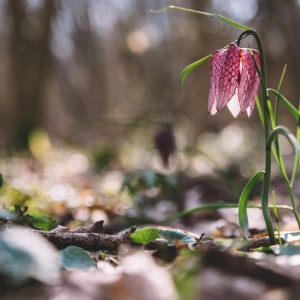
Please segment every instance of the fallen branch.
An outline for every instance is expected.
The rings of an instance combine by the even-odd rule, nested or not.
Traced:
[[[252,249],[262,247],[269,247],[271,245],[269,237],[264,237],[260,238],[249,238],[249,248]],[[278,237],[275,237],[277,245],[278,243],[279,245],[279,241]]]
[[[117,251],[121,245],[126,245],[132,247],[142,247],[142,245],[135,243],[130,240],[130,234],[136,229],[132,229],[121,235],[112,235],[93,233],[79,233],[67,232],[51,231],[31,230],[31,231],[44,237],[59,249],[63,249],[69,246],[77,246],[82,248],[86,250],[95,251],[102,250]],[[158,239],[153,242],[148,244],[145,249],[152,250],[160,249],[167,246],[167,241],[162,239]]]

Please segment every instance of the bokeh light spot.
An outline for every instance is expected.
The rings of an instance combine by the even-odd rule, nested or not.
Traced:
[[[129,32],[126,38],[126,42],[128,47],[131,52],[135,53],[140,54],[146,51],[150,46],[149,40],[147,36],[143,31],[139,30],[136,30]]]
[[[89,165],[89,163],[87,157],[82,154],[78,153],[76,153],[71,156],[68,161],[68,166],[71,171],[75,173],[81,173],[87,170]]]

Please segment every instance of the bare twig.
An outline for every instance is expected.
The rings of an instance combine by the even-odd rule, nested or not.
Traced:
[[[268,236],[260,238],[249,238],[249,248],[252,249],[262,247],[268,247],[272,244],[270,244],[270,240]],[[278,237],[275,237],[277,245],[279,242],[279,241]]]
[[[86,250],[94,250],[92,251],[104,250],[117,251],[120,245],[127,245],[133,247],[141,245],[135,243],[130,240],[130,234],[134,233],[135,228],[133,228],[121,235],[112,235],[93,233],[79,233],[52,231],[30,230],[37,234],[41,235],[50,241],[54,245],[59,249],[65,248],[69,246],[77,246],[82,248]],[[153,242],[147,245],[145,249],[154,250],[159,249],[163,247],[167,246],[167,242],[162,239],[158,239]]]

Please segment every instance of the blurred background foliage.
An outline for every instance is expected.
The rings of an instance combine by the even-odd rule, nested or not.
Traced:
[[[68,223],[68,207],[74,208],[73,217],[80,221],[110,220],[110,213],[121,215],[143,196],[152,198],[161,197],[178,202],[181,209],[195,204],[192,186],[203,185],[197,197],[206,202],[211,198],[215,200],[236,201],[245,181],[263,166],[263,135],[257,112],[249,121],[244,114],[235,120],[226,109],[213,118],[206,112],[209,87],[209,62],[194,70],[186,79],[183,102],[179,82],[180,71],[189,64],[223,47],[238,37],[240,31],[209,17],[175,11],[157,14],[149,12],[170,5],[175,5],[224,15],[258,31],[265,45],[269,87],[276,88],[284,65],[288,65],[282,92],[297,108],[300,91],[300,42],[297,37],[300,29],[300,1],[258,0],[121,0],[0,0],[0,77],[1,171],[8,184],[2,190],[1,203],[27,205],[39,199],[38,209],[46,209],[51,201],[53,213],[62,215],[61,223]],[[172,126],[177,151],[170,159],[168,169],[164,166],[155,147],[154,135]],[[280,122],[295,132],[296,124],[282,105]],[[174,209],[172,203],[162,207],[160,201],[154,217],[160,211],[171,213]],[[176,177],[180,185],[174,197],[173,182],[168,175]],[[291,148],[283,143],[283,151],[286,156],[293,154]],[[179,203],[183,195],[191,204]],[[252,40],[243,41],[243,47],[250,41],[252,47],[257,48]],[[136,184],[141,184],[141,191],[136,191]],[[208,194],[208,183],[214,185]],[[124,193],[124,181],[128,186]],[[225,186],[218,182],[220,177]],[[123,184],[123,193],[119,193]]]

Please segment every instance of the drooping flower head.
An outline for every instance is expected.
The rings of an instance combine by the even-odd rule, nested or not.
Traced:
[[[228,49],[217,50],[212,55],[211,64],[210,85],[208,110],[211,115],[215,114],[227,105],[227,106],[234,117],[237,117],[240,112],[244,113],[246,111],[249,118],[251,118],[255,103],[255,98],[260,82],[259,76],[257,72],[249,49],[245,48],[241,48],[235,44],[230,44]],[[252,50],[253,55],[260,70],[260,53],[256,50]]]
[[[157,149],[163,161],[163,163],[166,168],[169,167],[169,159],[171,155],[175,152],[175,139],[173,134],[170,128],[168,128],[157,133],[154,138],[154,142]]]

